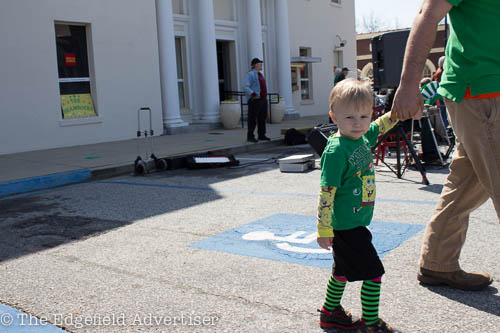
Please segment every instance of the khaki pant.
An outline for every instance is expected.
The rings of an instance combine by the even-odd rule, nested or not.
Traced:
[[[500,97],[496,98],[464,100],[458,104],[445,98],[445,103],[449,113],[451,124],[455,132],[457,144],[450,167],[450,173],[447,178],[433,217],[427,226],[421,254],[420,266],[433,271],[450,272],[460,269],[459,262],[460,253],[466,238],[469,220],[469,214],[484,203],[488,198],[492,199],[498,216],[500,220]]]

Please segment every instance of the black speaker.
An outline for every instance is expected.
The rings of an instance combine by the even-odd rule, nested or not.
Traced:
[[[337,132],[338,128],[336,124],[327,124],[325,125],[320,125],[315,127],[311,129],[307,136],[307,141],[316,152],[320,156],[321,156],[327,143],[328,137],[333,134]]]
[[[425,163],[428,163],[439,159],[439,154],[440,154],[432,136],[433,135],[431,125],[428,120],[422,117],[421,146],[422,152],[422,156],[421,160]]]
[[[405,31],[400,31],[385,33],[372,38],[371,42],[373,67],[374,88],[397,88],[399,84],[407,41],[410,30],[403,30]]]

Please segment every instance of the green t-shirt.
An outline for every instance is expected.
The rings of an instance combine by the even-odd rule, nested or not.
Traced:
[[[334,85],[335,85],[339,82],[345,79],[346,78],[344,74],[343,73],[339,74],[339,75],[335,77],[334,81]]]
[[[375,195],[375,176],[371,149],[376,143],[380,131],[377,123],[372,123],[367,133],[356,141],[346,137],[333,135],[329,137],[327,144],[321,158],[321,186],[333,186],[337,188],[335,195],[332,217],[332,226],[334,230],[343,230],[352,229],[359,226],[369,226],[373,215]]]
[[[454,6],[449,12],[450,22],[450,33],[445,53],[446,57],[440,84],[439,94],[458,103],[463,99],[467,87],[470,86],[472,96],[483,94],[500,92],[500,45],[497,41],[500,34],[500,0],[446,0]]]

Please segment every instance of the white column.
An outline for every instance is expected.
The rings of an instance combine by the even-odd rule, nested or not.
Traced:
[[[247,4],[247,27],[248,49],[248,54],[249,64],[252,59],[256,57],[262,60],[263,56],[262,43],[262,34],[261,11],[260,0],[246,0]]]
[[[186,126],[189,124],[182,120],[180,116],[176,61],[175,45],[174,28],[172,12],[172,0],[156,0],[157,27],[159,48],[160,79],[162,99],[162,109],[164,130],[168,133],[170,128]]]
[[[201,87],[201,122],[214,123],[219,121],[219,106],[220,102],[219,93],[219,83],[218,78],[216,41],[214,15],[214,7],[213,0],[202,0],[196,2],[198,6],[198,29],[200,44],[200,57],[201,72],[198,73]]]
[[[276,29],[278,74],[279,94],[285,99],[286,108],[285,117],[289,118],[298,118],[299,114],[294,108],[292,100],[291,75],[290,48],[288,18],[288,11],[287,0],[276,0],[275,13]]]

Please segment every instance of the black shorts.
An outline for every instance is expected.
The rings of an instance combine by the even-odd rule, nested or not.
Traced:
[[[346,230],[334,230],[333,247],[333,251],[334,263],[332,269],[333,275],[341,276],[345,276],[348,281],[356,281],[371,280],[381,276],[385,273],[383,265],[372,243],[372,236],[367,227],[355,227],[357,228]]]

